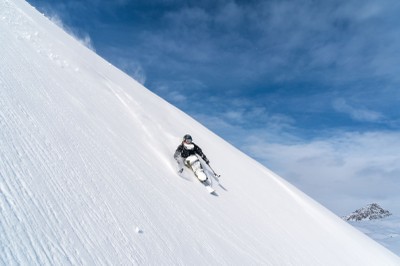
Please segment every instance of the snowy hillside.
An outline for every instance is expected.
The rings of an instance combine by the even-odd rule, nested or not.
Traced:
[[[400,265],[400,258],[352,227],[273,173],[236,149],[192,119],[152,93],[70,37],[22,0],[0,0],[0,200],[0,265],[286,265]],[[192,178],[184,179],[177,175],[172,154],[185,133],[192,134],[195,142],[201,146],[216,171],[222,175],[219,186],[217,180],[213,180],[218,196],[208,195],[201,184]]]
[[[383,209],[378,203],[373,203],[359,209],[348,215],[341,218],[347,221],[356,228],[384,246],[396,254],[400,256],[400,217],[397,215],[393,215],[390,211]]]
[[[383,245],[396,254],[400,256],[400,216],[394,215],[380,219],[371,220],[353,221],[348,222],[362,232]]]

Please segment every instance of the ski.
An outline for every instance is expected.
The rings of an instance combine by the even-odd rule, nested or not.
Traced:
[[[212,188],[209,184],[205,184],[206,190],[209,192],[207,193],[214,194],[215,194],[215,189]]]
[[[198,180],[203,186],[204,184],[204,186],[209,194],[213,194],[216,195],[216,192],[214,188],[210,185],[208,181],[203,182],[201,181],[195,176],[196,180]],[[180,177],[185,179],[189,179],[189,178],[185,173],[187,172],[184,170],[182,171],[178,170],[177,173]]]

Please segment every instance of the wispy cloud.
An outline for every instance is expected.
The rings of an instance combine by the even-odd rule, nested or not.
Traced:
[[[352,106],[351,106],[343,99],[336,99],[333,103],[333,105],[334,109],[338,112],[344,113],[349,115],[352,119],[360,121],[374,122],[378,122],[384,118],[385,117],[381,114],[377,112],[363,108],[356,108]]]
[[[395,211],[400,212],[398,203],[400,199],[397,191],[400,184],[400,156],[398,152],[400,148],[398,141],[400,134],[396,133],[368,132],[363,134],[355,133],[343,133],[331,138],[306,142],[300,142],[288,144],[282,143],[274,143],[267,139],[263,140],[258,137],[258,143],[250,139],[246,147],[246,151],[258,159],[309,194],[340,215],[349,212],[353,209],[368,203],[372,201],[384,202]],[[342,204],[347,201],[347,205]]]
[[[179,103],[187,103],[188,97],[180,92],[180,91],[175,90],[172,88],[167,87],[164,85],[165,86],[160,86],[156,88],[156,91],[161,94],[166,95],[166,99],[167,99],[172,102]]]

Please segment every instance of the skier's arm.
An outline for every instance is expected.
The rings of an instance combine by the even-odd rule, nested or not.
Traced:
[[[209,164],[209,161],[205,154],[204,154],[199,146],[195,145],[196,153],[207,163],[205,164]]]
[[[179,168],[178,173],[182,173],[183,172],[183,168],[182,164],[183,164],[181,156],[182,149],[182,145],[179,145],[174,154],[174,159],[177,161],[178,165]]]
[[[204,153],[202,157],[202,158],[206,163],[207,164],[211,163],[210,162],[206,156],[205,155]]]
[[[181,156],[182,149],[182,145],[179,145],[174,154],[174,159],[178,161],[179,161],[179,160]]]

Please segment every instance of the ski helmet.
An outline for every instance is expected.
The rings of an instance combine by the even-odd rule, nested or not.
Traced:
[[[192,137],[188,134],[187,134],[183,137],[183,141],[189,143],[193,142],[192,141]]]

